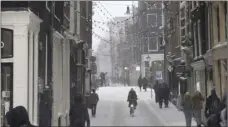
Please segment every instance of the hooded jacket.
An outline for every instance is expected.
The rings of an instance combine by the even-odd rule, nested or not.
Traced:
[[[30,123],[28,114],[26,109],[22,106],[20,106],[13,108],[13,109],[8,112],[7,111],[6,117],[7,121],[10,126],[11,127],[23,127],[21,126],[30,127],[35,127]]]

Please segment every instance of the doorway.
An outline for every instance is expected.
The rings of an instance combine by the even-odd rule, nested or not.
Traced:
[[[2,114],[1,115],[2,122],[1,125],[4,125],[5,115],[9,110],[13,108],[13,64],[11,63],[2,63],[1,68],[1,80],[2,78],[1,85],[1,94],[2,96],[1,101],[2,99],[1,110]]]

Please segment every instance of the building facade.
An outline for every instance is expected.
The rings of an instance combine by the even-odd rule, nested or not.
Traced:
[[[2,116],[9,110],[14,107],[20,105],[24,106],[28,111],[30,120],[32,124],[42,126],[69,126],[69,115],[70,103],[72,98],[71,94],[76,92],[79,89],[79,93],[85,95],[86,99],[86,93],[90,93],[90,70],[89,57],[91,53],[89,53],[92,45],[92,40],[91,25],[86,24],[82,17],[92,18],[92,2],[90,1],[81,3],[72,1],[64,2],[58,1],[54,2],[50,1],[34,2],[23,1],[16,2],[2,2],[2,39],[3,48],[2,67],[2,78],[4,78],[2,86],[3,88],[1,92],[3,101]],[[76,13],[75,9],[79,9],[82,14]],[[80,82],[74,83],[72,83],[72,79]],[[72,66],[72,55],[75,62]],[[80,88],[76,87],[74,90],[72,86],[81,86]],[[87,22],[91,24],[91,19]],[[72,72],[77,75],[72,76]]]
[[[141,12],[145,11],[139,18],[139,29],[143,31],[139,34],[140,41],[141,59],[141,73],[143,77],[152,78],[150,77],[155,75],[150,72],[150,68],[151,66],[153,61],[162,60],[164,60],[164,55],[163,50],[160,49],[159,37],[162,31],[160,28],[161,28],[162,22],[162,2],[156,2],[149,1],[145,2],[139,2],[138,7],[138,11]],[[163,76],[161,77],[164,77],[164,74],[162,74]]]

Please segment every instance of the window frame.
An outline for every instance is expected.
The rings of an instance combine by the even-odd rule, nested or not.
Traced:
[[[152,51],[158,51],[158,37],[147,37],[147,40],[148,44],[147,42],[148,46],[148,50],[149,52]],[[151,50],[150,47],[150,38],[151,40],[156,39],[156,49],[155,50]]]
[[[147,26],[148,24],[149,26],[148,20],[149,18],[148,17],[151,15],[155,15],[156,17],[156,25],[153,25],[155,27],[157,27],[158,26],[157,19],[158,18],[156,13],[151,13],[147,14]],[[150,25],[151,27],[152,25],[151,23]]]

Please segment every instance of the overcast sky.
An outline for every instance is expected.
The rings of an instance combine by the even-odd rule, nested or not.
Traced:
[[[92,1],[95,3],[94,8],[94,13],[93,20],[97,21],[106,22],[107,22],[114,17],[125,16],[127,6],[130,5],[131,7],[132,3],[137,6],[137,2],[135,0],[134,2],[130,1]],[[104,31],[97,27],[99,26],[106,30],[109,30],[107,26],[108,25],[97,23],[95,24],[97,25],[96,27],[93,21],[93,32],[94,32],[100,36],[106,39],[106,40],[110,40],[108,38],[109,36],[107,31]],[[97,37],[93,35],[93,50],[96,52],[98,46],[100,42],[100,39]]]

